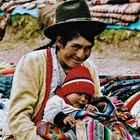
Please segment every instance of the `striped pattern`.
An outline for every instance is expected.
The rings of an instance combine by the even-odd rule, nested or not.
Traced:
[[[129,140],[133,140],[130,135],[128,131],[126,129],[122,123],[119,123],[119,126],[118,123],[113,123],[111,127],[112,131],[107,127],[102,124],[97,120],[95,120],[87,116],[82,119],[83,120],[78,120],[76,126],[76,128],[77,140],[123,140],[123,138]],[[55,139],[64,140],[74,140],[76,137],[73,132],[74,131],[70,130],[66,132],[65,133],[56,126],[53,125],[48,122],[47,123],[42,121],[37,124],[37,133],[41,136],[46,139],[57,140]]]
[[[106,23],[107,24],[113,24],[127,26],[134,22],[135,22],[139,19],[140,7],[140,3],[126,3],[124,4],[111,4],[97,5],[89,4],[89,7],[92,18],[92,20],[101,21]]]
[[[37,125],[37,133],[41,136],[46,139],[53,140],[59,139],[60,140],[68,140],[66,136],[58,127],[53,125],[48,122],[40,121],[42,122],[38,122]]]
[[[102,88],[102,93],[110,97],[117,97],[121,102],[114,101],[115,105],[117,109],[115,113],[116,113],[117,120],[119,120],[125,124],[126,127],[127,125],[127,130],[131,133],[132,137],[137,137],[137,139],[140,139],[140,136],[138,131],[139,121],[138,121],[140,117],[139,115],[140,115],[139,109],[135,110],[132,110],[132,109],[139,100],[140,102],[140,76],[138,75],[136,76],[119,76],[113,77],[109,76],[105,77],[100,77],[100,80]],[[131,113],[134,114],[136,115],[134,116],[132,116]],[[112,128],[111,126],[110,128]]]
[[[128,4],[123,4],[109,5],[110,4],[102,5],[98,5],[89,7],[90,11],[92,12],[96,12],[111,13],[109,12],[114,13],[129,14],[139,14],[140,10],[140,3],[130,3]]]
[[[74,79],[69,81],[68,81],[63,84],[62,87],[62,88],[67,85],[78,82],[85,82],[93,85],[94,87],[94,84],[91,80],[87,79]]]
[[[90,140],[121,140],[123,139],[119,136],[118,136],[111,132],[111,130],[110,130],[105,126],[101,124],[98,120],[94,120],[88,117],[84,118],[83,120],[81,120],[85,122],[87,127],[85,128],[87,132],[87,139]]]
[[[87,3],[95,5],[99,5],[108,4],[117,4],[122,3],[120,4],[127,3],[131,3],[140,2],[140,0],[86,0],[87,2]]]
[[[123,15],[119,13],[105,13],[95,12],[91,12],[91,15],[94,19],[94,17],[98,17],[101,18],[99,17],[106,18],[112,18],[121,20],[129,22],[135,22],[139,17],[139,15],[133,15],[123,14]]]
[[[112,24],[120,25],[127,26],[131,23],[129,22],[122,21],[114,18],[106,18],[96,17],[92,17],[92,20],[99,21],[101,21],[109,25]]]

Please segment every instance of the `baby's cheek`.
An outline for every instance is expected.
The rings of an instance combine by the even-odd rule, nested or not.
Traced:
[[[85,101],[85,104],[88,104],[89,102],[89,100],[87,98]]]
[[[81,100],[79,99],[81,98],[76,97],[74,99],[76,102]]]

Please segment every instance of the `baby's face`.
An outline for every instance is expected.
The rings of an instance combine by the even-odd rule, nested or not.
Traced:
[[[66,96],[66,97],[69,101],[73,107],[80,108],[84,108],[87,103],[88,105],[90,98],[91,97],[87,94],[83,93],[73,93]]]

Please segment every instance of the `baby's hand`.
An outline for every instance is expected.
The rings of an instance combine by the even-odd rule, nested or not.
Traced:
[[[66,117],[63,121],[65,125],[70,125],[71,127],[76,125],[76,121],[73,116],[70,116],[70,115]]]
[[[98,112],[98,109],[94,106],[90,104],[86,104],[85,106],[85,110],[90,112],[93,113]]]

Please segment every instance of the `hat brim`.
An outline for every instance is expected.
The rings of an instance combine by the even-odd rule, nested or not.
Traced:
[[[89,34],[90,35],[94,36],[98,35],[103,32],[106,28],[106,24],[102,22],[96,21],[87,21],[83,20],[85,21],[71,21],[58,23],[54,25],[47,27],[44,29],[44,34],[47,38],[51,39],[55,39],[57,36],[62,35],[63,35],[64,32],[69,31],[71,32],[74,27],[79,28],[86,30]]]

